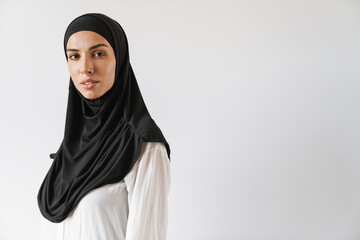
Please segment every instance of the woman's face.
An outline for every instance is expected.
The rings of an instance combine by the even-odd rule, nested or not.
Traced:
[[[75,86],[86,99],[94,99],[100,97],[108,91],[113,86],[115,78],[116,57],[113,49],[106,39],[97,33],[90,31],[80,31],[71,35],[68,40],[66,48],[68,59],[68,69]]]

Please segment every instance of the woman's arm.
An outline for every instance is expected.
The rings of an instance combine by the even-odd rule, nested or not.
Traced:
[[[170,184],[170,164],[164,144],[159,142],[144,142],[142,152],[140,157],[130,173],[124,179],[126,183],[128,192],[129,212],[126,235],[126,240],[165,240],[167,235],[168,207],[168,195]]]

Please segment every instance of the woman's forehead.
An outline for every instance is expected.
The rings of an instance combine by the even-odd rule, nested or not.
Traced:
[[[97,33],[93,31],[90,31],[86,30],[84,31],[79,31],[72,34],[69,38],[67,44],[67,50],[68,48],[79,47],[88,47],[89,45],[93,46],[95,44],[102,44],[108,46],[106,47],[111,47],[109,43],[104,37]]]

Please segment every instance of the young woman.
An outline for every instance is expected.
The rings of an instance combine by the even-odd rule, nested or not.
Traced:
[[[70,75],[69,90],[64,137],[57,152],[50,155],[53,162],[39,190],[38,197],[38,205],[43,216],[42,223],[41,239],[46,240],[91,240],[152,239],[157,240],[166,239],[167,221],[167,202],[170,183],[170,147],[159,128],[151,117],[145,105],[129,60],[129,54],[127,38],[120,24],[104,14],[88,13],[75,18],[67,28],[64,38],[64,48]]]

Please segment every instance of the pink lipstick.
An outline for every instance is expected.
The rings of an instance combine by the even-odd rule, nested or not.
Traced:
[[[82,87],[87,90],[89,90],[95,87],[98,82],[98,81],[91,79],[85,79],[87,80],[83,80],[81,83]]]

